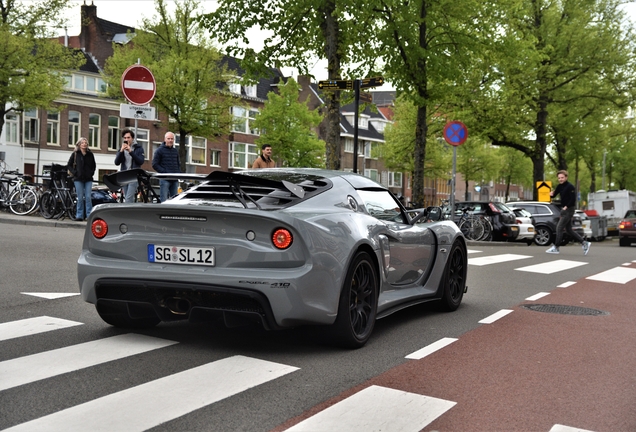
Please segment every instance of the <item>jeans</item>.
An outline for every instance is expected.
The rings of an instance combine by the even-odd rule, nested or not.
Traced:
[[[178,191],[178,180],[160,180],[160,200],[162,203],[166,201],[170,198],[177,195]]]
[[[83,181],[75,180],[74,183],[77,196],[77,202],[76,219],[81,220],[87,218],[90,214],[92,210],[92,202],[91,197],[92,185],[92,181]]]
[[[561,211],[561,216],[557,225],[556,232],[555,246],[558,248],[561,244],[563,236],[564,229],[571,237],[580,243],[583,244],[585,240],[580,236],[577,232],[573,231],[571,221],[573,216],[575,212],[575,208],[573,207]]]
[[[137,183],[131,183],[123,187],[124,191],[125,189],[125,202],[128,203],[134,203],[137,192]]]

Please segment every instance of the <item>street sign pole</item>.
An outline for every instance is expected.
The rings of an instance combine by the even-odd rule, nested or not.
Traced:
[[[357,174],[358,156],[358,135],[359,107],[360,85],[360,80],[356,79],[354,82],[355,102],[354,125],[354,138],[353,161],[353,172]]]
[[[467,127],[461,122],[455,121],[450,122],[444,127],[443,134],[445,141],[453,147],[453,161],[451,183],[451,194],[449,202],[451,213],[451,218],[454,214],[455,208],[455,197],[457,153],[457,147],[463,144],[467,140],[468,134]]]

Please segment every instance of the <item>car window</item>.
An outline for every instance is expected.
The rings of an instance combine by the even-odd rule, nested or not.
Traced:
[[[537,205],[536,208],[536,215],[552,215],[552,213],[550,209],[546,206],[541,205]]]
[[[499,210],[504,213],[512,213],[512,211],[507,206],[502,203],[498,202],[493,202],[492,204]]]
[[[636,218],[636,210],[630,210],[626,213],[625,218]]]
[[[368,190],[357,190],[367,210],[368,214],[380,220],[403,223],[407,223],[405,216],[402,212],[399,204],[388,191]]]

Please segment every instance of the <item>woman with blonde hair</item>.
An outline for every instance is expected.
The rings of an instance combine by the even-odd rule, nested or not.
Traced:
[[[80,137],[77,142],[75,150],[69,159],[68,166],[69,171],[73,174],[73,179],[77,196],[77,203],[76,218],[81,221],[87,219],[92,210],[92,205],[91,196],[93,177],[96,167],[95,159],[93,154],[88,148],[88,142],[86,138]]]

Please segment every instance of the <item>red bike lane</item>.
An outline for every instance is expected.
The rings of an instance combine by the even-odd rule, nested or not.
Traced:
[[[624,284],[582,278],[568,288],[554,288],[549,295],[535,301],[527,301],[513,308],[512,312],[493,322],[466,333],[454,342],[419,360],[411,360],[310,410],[276,429],[284,430],[374,385],[454,402],[454,406],[420,429],[426,431],[531,431],[584,430],[600,432],[636,431],[636,278]],[[583,308],[604,312],[598,315],[576,315],[563,313],[592,312]],[[636,265],[632,264],[614,270],[636,273]],[[557,313],[535,311],[523,306],[539,306]]]

